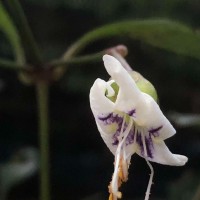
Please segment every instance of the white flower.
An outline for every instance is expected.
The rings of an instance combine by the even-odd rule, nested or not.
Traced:
[[[98,129],[104,141],[110,150],[115,156],[115,169],[112,181],[109,187],[111,195],[110,194],[110,199],[114,199],[121,198],[121,194],[118,190],[122,181],[126,181],[128,176],[128,168],[130,163],[130,159],[133,154],[136,153],[147,160],[168,165],[182,166],[188,161],[187,157],[180,155],[171,153],[165,144],[164,140],[174,135],[176,132],[174,128],[163,114],[158,105],[151,96],[139,90],[135,82],[128,72],[124,69],[118,60],[113,57],[105,54],[103,57],[105,67],[112,80],[107,82],[101,79],[97,79],[94,83],[90,91],[90,105],[95,118]],[[119,91],[113,90],[115,82],[119,87]],[[113,101],[112,97],[117,97]]]

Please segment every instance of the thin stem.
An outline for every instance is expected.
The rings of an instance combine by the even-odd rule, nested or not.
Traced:
[[[35,65],[38,66],[42,61],[41,55],[37,44],[35,40],[29,25],[26,17],[19,1],[20,0],[8,0],[7,2],[15,18],[15,22],[17,23],[19,32],[20,35],[23,40],[22,40],[27,53],[28,53],[30,63]]]
[[[102,51],[102,52],[91,54],[83,56],[76,57],[74,58],[70,58],[66,60],[61,59],[57,60],[55,60],[49,63],[50,66],[54,67],[63,66],[63,67],[68,66],[72,64],[84,64],[94,62],[100,61],[102,58],[102,56],[106,53]]]
[[[4,59],[1,59],[0,57],[0,68],[3,68],[16,71],[25,70],[27,70],[25,66],[18,64],[16,62]]]
[[[151,171],[150,177],[147,188],[145,196],[145,200],[149,200],[150,193],[151,187],[152,183],[153,185],[153,180],[154,172],[153,168],[149,161],[146,159],[145,159]]]
[[[73,57],[79,53],[86,45],[92,42],[92,38],[89,36],[88,38],[87,34],[85,35],[79,39],[74,43],[70,46],[64,54],[62,58],[64,59],[62,60],[67,60],[72,57]]]
[[[113,48],[114,49],[110,50],[110,54],[114,56],[122,65],[127,71],[132,71],[132,69],[128,63],[120,53],[119,53]]]
[[[62,66],[64,67],[73,64],[83,64],[87,63],[96,62],[102,59],[102,56],[105,54],[109,54],[115,56],[127,70],[132,70],[131,68],[123,57],[128,53],[127,47],[123,45],[117,45],[117,46],[109,48],[97,53],[85,55],[84,56],[72,57],[70,56],[74,56],[74,55],[76,51],[71,51],[74,53],[70,54],[72,53],[66,54],[69,56],[62,56],[64,57],[58,60],[54,60],[48,64],[52,67]]]
[[[40,199],[43,200],[50,200],[50,193],[49,170],[50,166],[49,159],[49,128],[48,109],[48,84],[44,82],[39,82],[36,87],[37,93],[38,106],[39,132],[40,147],[41,157],[40,161],[41,165],[40,172],[41,179],[40,186]]]

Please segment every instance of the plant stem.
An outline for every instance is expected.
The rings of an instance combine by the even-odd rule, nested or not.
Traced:
[[[19,1],[20,0],[8,0],[7,2],[15,19],[14,19],[17,25],[17,27],[25,48],[25,52],[27,53],[29,58],[29,62],[37,67],[38,65],[42,63],[41,53],[40,52],[37,44],[31,30],[26,17]]]
[[[102,57],[102,56],[106,53],[102,51],[102,52],[91,54],[83,56],[73,57],[75,58],[70,58],[66,60],[61,59],[57,60],[55,60],[49,63],[49,65],[54,67],[67,66],[73,64],[80,64],[89,63],[93,62],[100,61]]]
[[[50,166],[49,159],[49,127],[48,108],[48,85],[47,83],[43,81],[37,83],[36,88],[37,92],[38,108],[39,130],[40,150],[41,155],[40,162],[41,166],[40,167],[40,179],[41,177],[40,184],[40,200],[50,200],[50,184],[49,179],[50,181],[49,174],[49,170]]]
[[[26,70],[28,69],[24,66],[17,63],[16,62],[4,59],[1,59],[0,57],[0,68],[3,68],[11,70],[18,71],[23,70],[21,71]]]

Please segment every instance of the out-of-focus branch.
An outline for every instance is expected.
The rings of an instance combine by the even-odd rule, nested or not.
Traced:
[[[100,61],[102,57],[105,53],[104,51],[101,52],[93,54],[85,55],[86,56],[81,56],[73,58],[70,58],[66,60],[60,59],[51,61],[51,62],[47,65],[53,67],[64,66],[62,67],[68,66],[74,64],[83,64],[95,62]]]
[[[83,64],[97,62],[101,60],[103,55],[105,54],[109,54],[115,56],[116,58],[115,52],[118,55],[122,55],[120,56],[125,57],[127,55],[128,51],[126,46],[122,45],[119,45],[109,48],[97,53],[85,55],[83,56],[73,57],[63,58],[56,60],[51,61],[47,66],[54,67],[63,66],[63,67],[74,64]]]
[[[16,22],[19,33],[22,39],[25,50],[29,57],[29,62],[35,66],[40,66],[40,65],[42,62],[41,54],[39,50],[39,48],[36,42],[29,25],[26,17],[22,8],[19,0],[8,0],[7,2],[10,9],[12,13],[15,18],[15,22]]]
[[[2,59],[0,57],[0,68],[1,68],[17,71],[22,71],[27,70],[25,66],[18,64],[16,62],[8,60]]]

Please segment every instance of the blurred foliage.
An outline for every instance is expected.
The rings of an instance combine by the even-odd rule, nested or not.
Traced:
[[[194,114],[185,114],[172,112],[172,113],[169,114],[169,118],[178,126],[183,127],[193,127],[200,128],[200,115]]]
[[[184,200],[189,200],[189,199],[193,200],[197,200],[200,198],[199,194],[195,198],[195,196],[199,189],[198,187],[200,186],[200,176],[199,171],[191,171],[189,170],[185,172],[180,179],[172,183],[171,184],[169,187],[169,200],[175,200],[179,199]]]
[[[7,199],[8,192],[9,192],[11,188],[24,181],[29,178],[35,174],[39,167],[39,153],[37,149],[29,147],[27,147],[18,151],[11,157],[9,161],[0,165],[0,199],[3,200]]]
[[[14,55],[15,58],[18,63],[23,64],[24,62],[24,56],[23,47],[22,49],[20,38],[17,30],[15,26],[12,21],[12,20],[3,6],[2,2],[0,2],[0,29],[4,34],[4,36],[6,36],[8,41],[11,45],[12,46],[11,50],[13,51]]]
[[[193,0],[190,1],[186,0],[169,0],[165,1],[153,0],[149,2],[148,0],[117,0],[119,1],[112,0],[106,1],[108,0],[100,0],[102,1],[94,0],[58,0],[60,1],[48,0],[41,1],[39,0],[26,0],[26,1],[36,5],[43,5],[55,8],[58,7],[62,7],[69,8],[73,10],[79,10],[85,12],[89,12],[102,20],[107,22],[109,21],[118,20],[122,18],[132,18],[130,17],[139,18],[144,17],[146,18],[154,16],[164,17],[168,17],[185,21],[185,22],[193,25],[196,24],[198,25],[199,7],[199,0]]]
[[[88,44],[100,39],[109,38],[116,36],[120,36],[127,37],[131,39],[136,39],[153,46],[168,50],[176,53],[185,55],[200,59],[200,34],[194,32],[194,31],[183,25],[172,21],[166,20],[134,20],[130,21],[127,21],[106,25],[92,31],[86,34],[77,41],[74,45],[77,50],[81,49]]]

